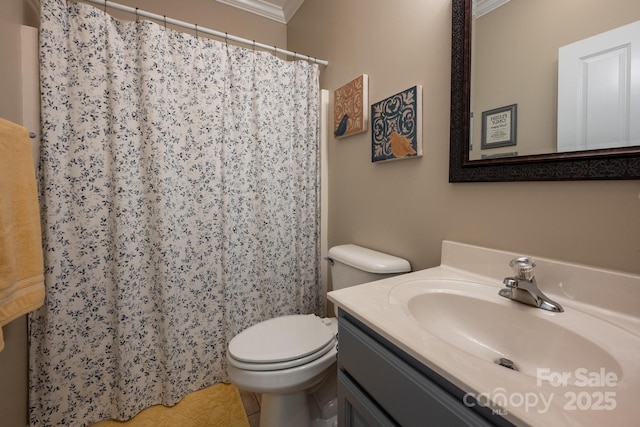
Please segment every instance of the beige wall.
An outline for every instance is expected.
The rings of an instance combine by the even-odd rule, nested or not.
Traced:
[[[0,53],[2,60],[2,65],[0,68],[0,87],[2,96],[0,96],[0,116],[15,122],[21,122],[22,117],[21,110],[22,106],[20,90],[20,26],[23,22],[22,4],[20,0],[8,0],[3,3],[2,10],[0,14]]]
[[[321,86],[332,91],[362,73],[369,74],[370,104],[415,84],[423,85],[423,123],[424,157],[381,164],[370,163],[370,132],[339,140],[329,140],[329,244],[356,243],[408,258],[415,270],[439,265],[441,240],[446,239],[636,273],[640,273],[640,181],[621,181],[513,183],[448,183],[450,75],[451,0],[307,0],[288,25],[288,48],[329,60],[329,65],[321,70]]]
[[[286,47],[286,26],[271,20],[247,13],[211,0],[190,0],[186,6],[185,1],[163,0],[120,0],[116,2],[207,27],[279,47]],[[21,82],[21,58],[20,25],[38,26],[38,0],[2,0],[0,6],[0,98],[0,117],[23,124]],[[28,360],[26,315],[3,327],[6,346],[0,354],[0,426],[5,427],[25,427],[28,422]],[[132,19],[130,15],[108,9],[108,12],[122,18]]]

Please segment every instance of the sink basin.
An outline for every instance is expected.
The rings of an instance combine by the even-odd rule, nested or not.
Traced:
[[[564,386],[585,381],[585,375],[601,374],[616,375],[616,382],[623,378],[625,363],[632,363],[640,352],[640,339],[624,329],[590,314],[568,307],[564,313],[554,313],[506,299],[498,295],[499,287],[461,280],[439,279],[426,279],[401,283],[390,290],[389,301],[392,307],[408,316],[417,327],[432,336],[487,363],[495,364],[501,358],[512,361],[516,370],[526,376],[554,381],[558,378],[548,375],[562,373],[570,373],[564,379]],[[623,349],[619,343],[625,342]]]
[[[330,292],[329,297],[345,314],[361,322],[436,377],[460,391],[464,405],[484,407],[515,425],[576,427],[623,426],[638,425],[640,386],[640,275],[618,272],[538,257],[538,283],[549,297],[563,306],[565,312],[555,313],[510,300],[499,295],[503,278],[511,272],[507,264],[519,254],[453,242],[442,242],[442,265],[431,268]],[[508,369],[509,362],[495,363],[502,358],[509,359],[517,370]]]

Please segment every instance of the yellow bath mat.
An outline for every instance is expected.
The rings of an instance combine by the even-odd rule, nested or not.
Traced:
[[[233,385],[220,383],[190,394],[186,396],[177,404],[171,408],[160,405],[153,406],[142,411],[133,418],[124,422],[112,420],[103,421],[94,425],[93,427],[225,427],[248,427],[249,423],[243,406],[239,392]]]

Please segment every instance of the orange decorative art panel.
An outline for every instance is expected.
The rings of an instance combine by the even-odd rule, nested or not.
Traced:
[[[419,157],[422,156],[422,88],[420,84],[371,105],[372,127],[372,162],[376,162]]]
[[[368,76],[364,74],[334,91],[334,136],[339,139],[358,133],[365,132],[368,126]]]

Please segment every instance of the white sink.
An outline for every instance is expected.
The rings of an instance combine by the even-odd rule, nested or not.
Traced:
[[[564,313],[554,313],[507,299],[498,295],[496,287],[462,280],[426,279],[405,282],[394,287],[389,294],[390,304],[411,318],[418,327],[448,344],[468,353],[487,363],[495,364],[502,358],[512,361],[517,371],[524,375],[535,378],[542,378],[549,372],[559,373],[580,371],[586,373],[600,372],[603,368],[609,376],[613,374],[618,381],[624,377],[624,364],[637,363],[637,356],[640,352],[640,339],[627,331],[601,319],[567,306]],[[567,384],[583,381],[582,376],[571,375],[567,380]],[[619,347],[623,341],[626,349],[622,353]]]
[[[542,291],[565,308],[565,312],[555,313],[513,301],[498,295],[504,278],[514,274],[508,263],[520,254],[452,242],[443,242],[441,266],[331,292],[329,299],[396,346],[470,396],[476,397],[515,425],[575,427],[636,426],[639,415],[640,373],[640,276],[536,257],[536,280]],[[517,372],[496,363],[501,358],[512,360]]]

